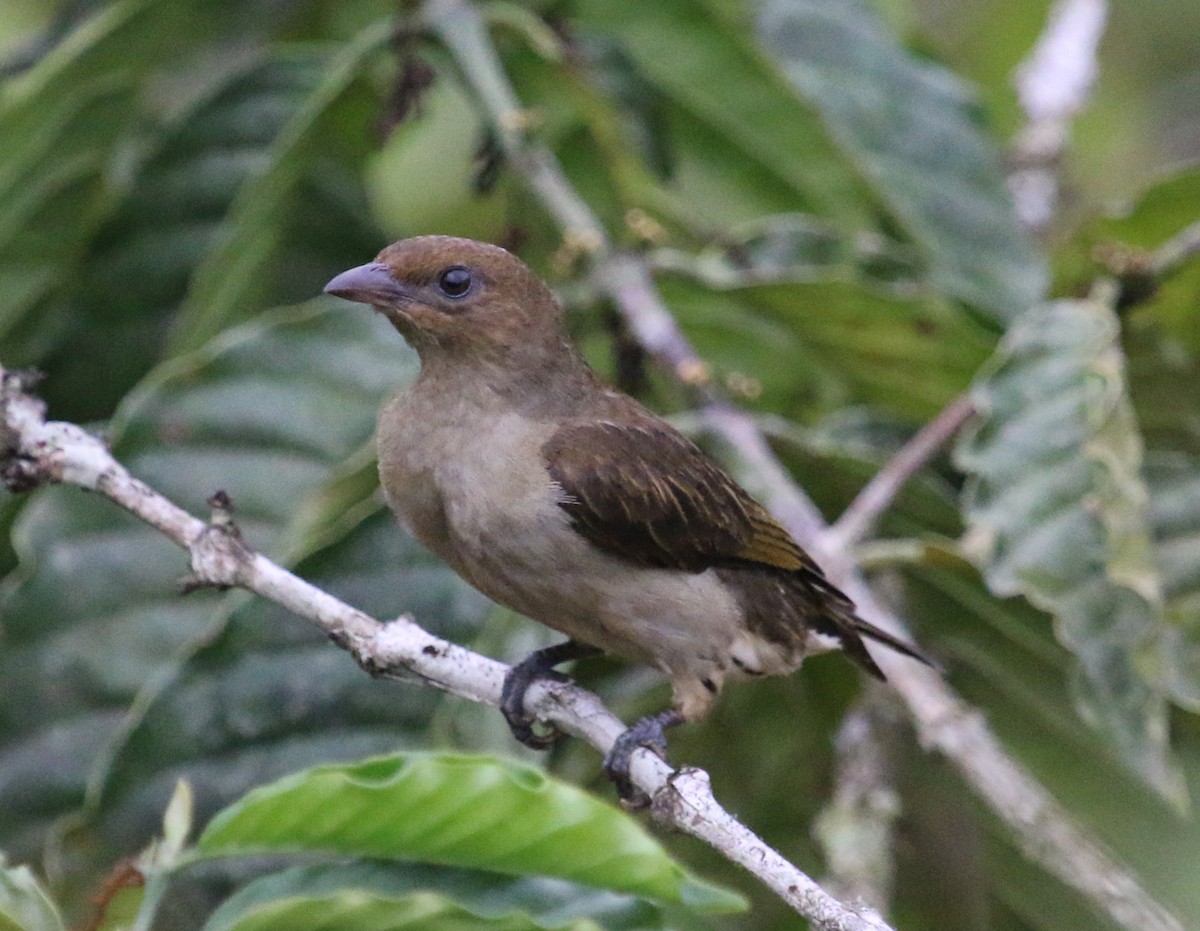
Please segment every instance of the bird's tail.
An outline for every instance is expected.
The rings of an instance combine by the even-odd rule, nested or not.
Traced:
[[[914,645],[895,636],[864,620],[856,614],[847,614],[837,618],[838,634],[843,650],[869,673],[881,681],[886,681],[886,676],[871,656],[863,641],[863,637],[875,641],[897,652],[916,660],[937,671],[942,672],[941,666]]]

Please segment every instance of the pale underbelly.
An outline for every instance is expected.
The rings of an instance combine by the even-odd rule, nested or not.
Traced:
[[[641,568],[594,550],[585,540],[560,540],[532,556],[510,542],[493,539],[490,547],[486,541],[461,549],[463,575],[490,598],[572,638],[603,649],[625,659],[653,665],[670,674],[721,661],[741,626],[740,610],[734,598],[712,571],[699,573]]]

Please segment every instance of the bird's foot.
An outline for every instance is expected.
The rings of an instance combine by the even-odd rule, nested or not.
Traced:
[[[665,729],[683,723],[684,717],[673,708],[662,712],[642,718],[618,736],[605,758],[603,765],[605,773],[615,786],[619,797],[624,806],[635,810],[648,807],[650,799],[633,785],[630,773],[632,753],[639,748],[648,748],[665,760],[667,745]]]
[[[503,683],[499,707],[515,738],[524,745],[533,749],[548,749],[562,737],[561,732],[549,725],[534,729],[535,718],[526,711],[524,703],[526,692],[537,680],[548,679],[559,682],[568,681],[567,677],[553,669],[558,663],[599,654],[599,649],[571,640],[535,651],[511,668]]]

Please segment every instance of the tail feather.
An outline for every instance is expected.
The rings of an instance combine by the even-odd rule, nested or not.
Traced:
[[[941,673],[941,667],[917,647],[887,632],[855,615],[843,619],[839,618],[839,635],[844,651],[861,665],[872,675],[882,681],[886,681],[886,676],[871,657],[861,638],[866,637],[920,662]]]

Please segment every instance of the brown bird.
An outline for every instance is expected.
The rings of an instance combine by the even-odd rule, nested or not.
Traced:
[[[325,292],[375,306],[421,356],[420,376],[382,409],[377,436],[380,479],[391,509],[419,540],[486,596],[569,636],[569,641],[537,651],[515,666],[505,682],[501,707],[516,737],[530,746],[548,746],[554,736],[535,732],[522,700],[529,685],[565,661],[603,652],[658,668],[672,684],[673,708],[640,720],[620,737],[605,762],[606,770],[627,797],[629,756],[638,745],[665,751],[664,728],[705,716],[729,677],[788,674],[809,654],[839,646],[876,678],[884,677],[863,644],[864,636],[926,663],[918,650],[857,617],[853,605],[781,526],[700,448],[632,398],[602,382],[568,341],[560,308],[548,288],[518,259],[499,247],[451,237],[427,236],[396,242],[370,262],[334,277]]]

